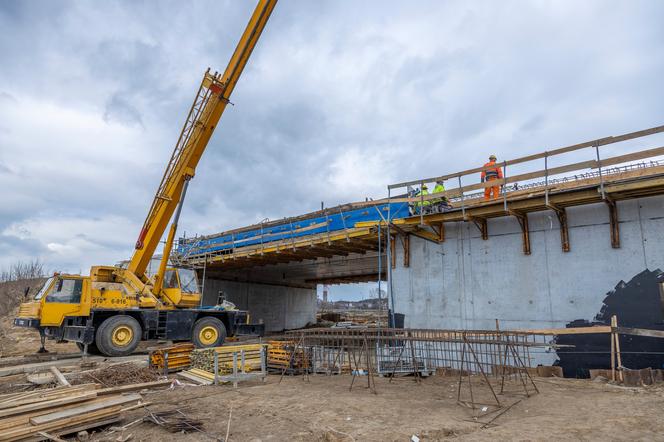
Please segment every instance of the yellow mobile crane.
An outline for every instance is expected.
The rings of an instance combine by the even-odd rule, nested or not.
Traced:
[[[38,328],[42,341],[43,351],[45,338],[76,342],[84,352],[98,352],[111,356],[129,355],[143,339],[190,340],[199,347],[220,346],[227,335],[260,332],[263,326],[248,324],[248,312],[216,306],[212,308],[199,307],[201,296],[194,270],[168,268],[169,257],[188,184],[216,126],[229,102],[230,96],[276,4],[276,0],[260,0],[257,5],[223,74],[206,72],[200,86],[137,240],[133,255],[127,266],[92,266],[89,276],[56,274],[48,280],[32,301],[22,304],[14,324],[18,326]],[[167,237],[158,271],[152,278],[145,273],[171,218],[173,218]]]

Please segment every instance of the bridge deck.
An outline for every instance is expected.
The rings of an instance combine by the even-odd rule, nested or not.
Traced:
[[[445,238],[445,222],[473,222],[481,232],[483,239],[488,239],[487,218],[514,216],[522,228],[523,253],[530,254],[528,213],[552,209],[560,222],[562,251],[569,251],[566,207],[603,202],[608,205],[612,245],[619,248],[620,240],[616,202],[625,199],[664,194],[664,147],[643,150],[601,160],[599,146],[625,141],[664,132],[664,126],[615,137],[605,138],[500,163],[504,167],[544,158],[546,168],[532,172],[506,176],[498,182],[504,187],[500,199],[484,201],[482,189],[496,183],[480,183],[449,189],[445,192],[424,197],[414,197],[405,192],[399,196],[376,201],[342,206],[347,210],[366,208],[381,214],[369,220],[348,223],[335,230],[313,224],[312,233],[303,231],[298,222],[324,217],[324,226],[333,225],[328,217],[342,213],[341,220],[347,219],[340,208],[329,209],[262,225],[256,225],[204,237],[185,240],[202,244],[212,238],[219,238],[230,234],[232,239],[224,249],[213,250],[208,247],[190,248],[186,253],[182,247],[173,255],[179,264],[223,270],[243,269],[271,264],[287,263],[375,252],[379,249],[379,230],[384,240],[388,229],[391,234],[415,235],[431,241],[442,242]],[[546,166],[549,157],[587,148],[597,152],[597,159],[550,168]],[[435,199],[446,196],[454,208],[443,213],[419,214],[408,217],[408,209],[426,200]],[[442,178],[449,180],[478,173],[482,167],[454,174],[388,186],[391,194],[394,189],[410,190],[412,186]],[[254,241],[241,243],[238,239],[248,237]],[[290,225],[290,229],[280,227]]]

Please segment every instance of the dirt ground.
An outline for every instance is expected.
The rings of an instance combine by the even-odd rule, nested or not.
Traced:
[[[366,383],[356,385],[349,391],[351,376],[311,376],[308,382],[301,377],[285,377],[280,385],[278,376],[273,375],[263,384],[258,381],[242,384],[235,390],[230,386],[181,387],[175,390],[153,391],[144,395],[152,411],[179,409],[189,416],[202,421],[206,433],[172,434],[150,423],[142,423],[129,427],[123,434],[137,441],[160,441],[166,438],[179,441],[224,440],[230,415],[229,441],[410,441],[413,434],[423,441],[455,439],[464,440],[663,440],[664,422],[661,418],[661,411],[664,407],[664,386],[629,388],[602,382],[548,378],[535,378],[541,393],[527,398],[515,395],[500,397],[507,404],[523,399],[494,421],[494,426],[482,430],[481,423],[473,421],[470,410],[456,404],[456,378],[434,376],[417,383],[411,378],[402,378],[390,383],[387,378],[376,378],[377,395],[366,388]],[[143,410],[128,412],[124,422],[131,422],[145,415]],[[120,434],[106,435],[97,433],[95,440],[116,440]],[[475,394],[489,391],[478,387]]]

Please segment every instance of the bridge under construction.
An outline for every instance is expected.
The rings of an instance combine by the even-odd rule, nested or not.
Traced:
[[[333,207],[295,217],[258,224],[215,234],[180,239],[173,255],[178,264],[196,267],[205,289],[204,303],[215,303],[219,292],[265,321],[270,330],[299,327],[315,319],[316,285],[386,280],[391,309],[404,314],[409,327],[482,329],[494,327],[496,318],[510,328],[559,327],[577,319],[591,319],[601,309],[604,296],[619,283],[644,272],[664,268],[664,147],[649,147],[644,144],[660,140],[664,125],[617,136],[610,136],[497,163],[503,170],[500,198],[486,201],[483,190],[496,182],[479,182],[481,167],[450,174],[388,185],[388,198]],[[413,196],[413,189],[443,179],[447,187],[444,193]],[[444,196],[453,207],[439,213],[427,213],[417,207]],[[620,151],[620,155],[607,155],[609,148]]]

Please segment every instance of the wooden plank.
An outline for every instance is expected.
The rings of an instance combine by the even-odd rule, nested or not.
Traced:
[[[16,427],[24,424],[28,424],[31,417],[42,415],[56,410],[44,409],[46,410],[38,410],[22,413],[18,415],[11,416],[0,419],[0,433],[1,435],[4,429]],[[73,403],[71,404],[58,406],[56,411],[60,411],[77,407],[81,405],[81,403]],[[99,402],[107,399],[107,397],[98,397],[85,402],[86,404]]]
[[[78,395],[43,401],[0,410],[0,417],[10,416],[26,412],[44,409],[72,403],[85,401],[96,397],[96,391],[83,393]]]
[[[162,387],[170,385],[172,381],[168,379],[164,380],[161,380],[150,382],[131,384],[113,387],[105,388],[98,390],[97,393],[99,396],[111,394],[122,393],[141,390],[146,389]]]
[[[71,387],[58,387],[50,389],[38,390],[28,393],[23,393],[18,396],[5,399],[4,397],[0,405],[0,409],[10,408],[31,403],[60,398],[95,390],[97,384],[82,384],[82,385]]]
[[[71,385],[64,376],[58,369],[57,367],[53,366],[51,367],[50,368],[50,372],[53,374],[60,385],[69,387]]]
[[[639,181],[630,183],[620,184],[612,184],[605,187],[605,192],[610,193],[615,193],[636,190],[655,187],[660,186],[664,186],[664,178],[645,181]]]
[[[607,333],[611,333],[611,326],[592,326],[590,327],[581,327],[563,328],[541,329],[511,330],[514,332],[519,333],[523,332],[524,333],[540,335],[558,335],[581,334],[590,334]]]
[[[87,423],[87,428],[93,425],[99,420],[109,418],[113,416],[117,417],[121,409],[120,405],[83,415],[73,417],[37,426],[26,426],[20,427],[1,433],[0,434],[0,441],[6,441],[21,440],[26,437],[33,435],[40,431],[51,431],[76,425]]]
[[[210,380],[200,377],[188,372],[188,371],[177,372],[178,375],[186,379],[197,383],[201,385],[211,385],[212,383]]]
[[[24,373],[30,373],[50,369],[51,366],[61,367],[80,362],[82,359],[78,361],[74,359],[66,359],[62,360],[57,360],[44,362],[24,364],[8,367],[0,368],[0,377]],[[118,363],[132,361],[140,361],[145,362],[145,357],[141,355],[132,355],[129,356],[113,358],[114,362]],[[93,362],[97,361],[100,362],[105,360],[107,358],[100,356],[88,356],[88,361]]]
[[[660,330],[655,330],[635,328],[621,327],[617,327],[616,329],[619,334],[628,335],[649,337],[658,338],[664,338],[664,331]]]
[[[85,423],[57,429],[57,432],[64,435],[77,433],[81,431],[89,429],[108,425],[116,423],[121,420],[121,416],[114,416],[112,417]],[[37,434],[38,435],[33,436],[29,436],[26,438],[22,438],[20,442],[40,442],[45,439]]]
[[[104,401],[90,404],[85,404],[78,407],[67,410],[56,412],[34,417],[30,419],[30,423],[35,426],[40,425],[89,413],[118,405],[123,405],[132,402],[140,401],[143,398],[138,394],[131,394],[129,395],[125,395],[112,397]]]

